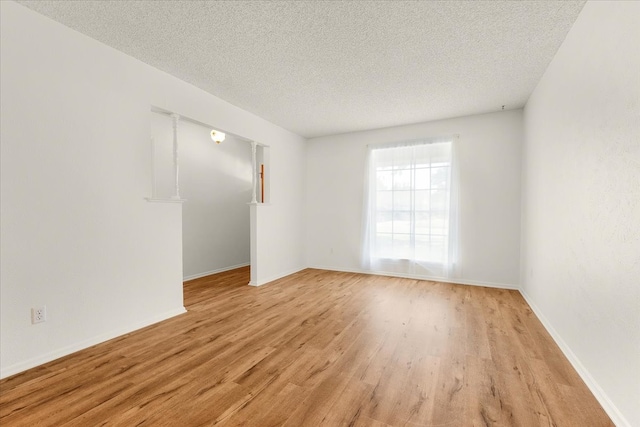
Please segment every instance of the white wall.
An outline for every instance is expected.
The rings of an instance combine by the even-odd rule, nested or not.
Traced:
[[[214,143],[210,137],[211,126],[206,127],[183,118],[178,123],[179,161],[179,178],[180,196],[185,200],[182,211],[183,277],[188,280],[243,265],[248,265],[250,260],[249,211],[247,204],[251,199],[252,182],[251,149],[249,142],[228,134],[225,141],[219,144]],[[155,147],[156,165],[160,163],[165,168],[158,168],[157,175],[173,178],[173,130],[172,119],[168,114],[152,113],[152,135]],[[163,192],[165,197],[171,197],[174,190],[173,179],[169,179],[169,184],[166,189],[158,188],[158,192]]]
[[[187,84],[14,3],[2,1],[1,6],[1,189],[0,376],[4,377],[93,344],[182,312],[181,204],[150,204],[143,199],[151,195],[151,168],[149,144],[151,105],[168,110],[272,146],[272,205],[262,221],[266,237],[261,257],[260,278],[276,277],[303,268],[303,184],[304,140],[297,136]],[[47,304],[49,320],[44,324],[30,325],[30,307]]]
[[[308,141],[307,154],[307,263],[313,267],[355,271],[360,271],[362,207],[366,144],[400,141],[426,137],[459,134],[460,190],[461,277],[454,279],[459,282],[509,287],[517,287],[519,280],[520,214],[520,154],[522,137],[522,109],[397,127],[317,138]]]
[[[526,105],[524,117],[526,140],[523,152],[523,242],[522,289],[530,303],[618,425],[640,425],[640,79],[639,28],[640,2],[588,2]]]
[[[266,204],[256,204],[258,227],[258,263],[261,267],[255,284],[260,285],[289,274],[306,268],[304,250],[305,213],[304,209],[306,188],[305,165],[306,145],[297,141],[281,139],[277,144],[270,144],[269,155],[267,179],[270,179],[269,190],[269,199]]]

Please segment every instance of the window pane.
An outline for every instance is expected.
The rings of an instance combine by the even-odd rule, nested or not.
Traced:
[[[393,233],[410,233],[411,229],[410,218],[410,212],[393,212]]]
[[[392,170],[378,170],[376,174],[377,181],[376,184],[378,190],[391,190],[392,186]]]
[[[447,192],[444,190],[432,190],[431,193],[431,201],[430,199],[431,204],[430,206],[431,210],[440,211],[448,211],[447,206]]]
[[[410,210],[410,191],[393,191],[393,209],[397,211],[406,211]]]
[[[431,222],[430,233],[434,235],[438,235],[443,236],[448,234],[447,217],[444,212],[440,211],[431,211]]]
[[[415,169],[415,189],[430,189],[430,168],[425,168],[423,169]]]
[[[410,245],[410,235],[406,234],[393,234],[393,246],[394,258],[401,259],[409,259],[413,258],[413,252]]]
[[[430,217],[429,212],[417,211],[415,214],[415,234],[429,234],[430,230]]]
[[[376,225],[375,223],[377,233],[392,233],[392,212],[377,212],[376,215]]]
[[[393,170],[393,190],[407,190],[411,188],[411,169],[405,169],[403,170]]]
[[[393,191],[378,191],[376,195],[377,199],[376,208],[378,210],[388,210],[388,211],[392,210],[393,206],[392,200],[393,200]]]
[[[449,143],[437,143],[373,150],[372,155],[374,180],[371,186],[371,200],[373,204],[373,222],[371,228],[372,256],[389,259],[409,259],[432,263],[442,263],[447,259],[449,198],[449,182],[451,151]]]
[[[442,189],[447,188],[449,168],[447,167],[436,167],[431,169],[431,188],[437,188]]]
[[[423,235],[415,235],[415,252],[416,260],[421,261],[428,261],[430,256],[430,243],[429,236]]]
[[[445,249],[446,251],[445,238],[442,236],[431,236],[430,245],[431,246],[429,260],[433,262],[437,262],[440,263],[444,262],[445,258]]]
[[[430,190],[416,190],[415,193],[415,209],[418,210],[425,211],[429,210],[430,206]]]
[[[381,258],[394,258],[393,249],[393,242],[391,234],[377,234],[375,239],[375,243],[374,256]]]

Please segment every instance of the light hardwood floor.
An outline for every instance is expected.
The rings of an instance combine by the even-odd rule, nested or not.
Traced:
[[[260,288],[247,286],[249,270],[244,268],[187,282],[184,289],[187,313],[0,381],[0,426],[202,426],[215,425],[280,426],[613,426],[610,420],[517,291],[308,269]]]

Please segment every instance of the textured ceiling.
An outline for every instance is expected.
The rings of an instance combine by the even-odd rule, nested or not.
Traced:
[[[583,6],[584,1],[495,1],[481,2],[459,1],[350,1],[18,1],[30,8],[300,135],[310,137],[474,114],[523,107]]]

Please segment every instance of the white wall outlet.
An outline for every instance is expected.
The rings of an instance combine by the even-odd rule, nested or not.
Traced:
[[[32,308],[31,310],[32,324],[34,324],[44,322],[47,320],[46,311],[46,306],[42,306],[40,307]]]

